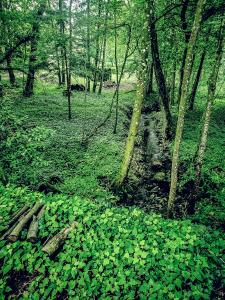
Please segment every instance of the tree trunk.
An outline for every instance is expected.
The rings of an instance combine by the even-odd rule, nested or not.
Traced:
[[[170,102],[172,106],[175,104],[175,100],[174,102],[175,97],[176,77],[176,68],[177,64],[176,57],[174,57],[172,69],[172,74],[171,87],[171,91]]]
[[[114,56],[115,60],[116,74],[116,87],[117,85],[116,94],[116,105],[115,120],[113,133],[116,134],[117,129],[118,117],[118,111],[119,95],[119,91],[118,87],[119,81],[119,74],[118,63],[117,46],[117,34],[118,36],[117,29],[117,22],[116,15],[117,13],[115,8],[114,13]]]
[[[69,9],[69,52],[67,57],[67,54],[66,45],[64,50],[65,54],[66,71],[67,87],[68,106],[68,118],[70,121],[72,117],[71,110],[71,63],[72,45],[72,8],[72,4],[73,0],[70,0]]]
[[[146,87],[146,95],[149,96],[153,91],[153,75],[154,67],[153,62],[151,62],[148,68],[147,74]]]
[[[205,0],[198,0],[194,21],[190,38],[188,44],[187,53],[184,70],[184,75],[181,94],[179,109],[175,140],[174,145],[172,161],[171,176],[170,190],[169,194],[168,207],[168,215],[171,215],[176,195],[178,175],[179,159],[179,154],[180,146],[182,138],[184,124],[184,120],[187,100],[189,80],[191,72],[191,68],[193,57],[193,53],[197,38],[199,30],[202,17],[202,13]]]
[[[90,45],[90,0],[87,0],[87,51],[86,49],[87,53],[87,63],[86,67],[88,71],[89,72],[90,72],[91,62]],[[90,92],[90,76],[87,76],[87,81],[86,86],[87,88],[87,92]]]
[[[95,69],[94,73],[93,86],[93,91],[95,94],[97,86],[98,72],[99,59],[100,55],[99,56],[100,50],[100,41],[99,37],[100,31],[100,23],[101,11],[102,5],[101,1],[103,0],[99,0],[98,3],[98,13],[97,30],[96,45],[96,49],[94,63]]]
[[[194,107],[194,103],[197,90],[201,75],[204,62],[206,53],[206,49],[204,49],[202,53],[199,65],[194,82],[192,89],[192,91],[190,95],[189,102],[189,110],[192,111]]]
[[[63,42],[61,42],[60,52],[61,64],[61,84],[63,84],[64,85],[66,81],[66,77],[65,62],[64,44],[64,40]],[[61,38],[64,37],[65,23],[64,25],[63,14],[63,0],[59,0],[59,12],[60,16],[59,23],[59,29]]]
[[[23,96],[25,97],[29,97],[33,95],[33,91],[35,75],[36,67],[37,55],[37,51],[38,43],[40,32],[40,21],[42,16],[43,16],[46,6],[46,1],[45,1],[40,4],[40,6],[38,10],[37,16],[33,24],[32,29],[32,37],[30,41],[31,46],[30,47],[29,65],[28,70],[28,74],[26,84],[23,92]]]
[[[218,39],[218,43],[215,61],[208,83],[208,95],[206,107],[203,117],[202,126],[198,148],[196,155],[195,164],[195,180],[194,185],[192,189],[191,196],[189,202],[188,209],[188,213],[193,214],[195,210],[195,206],[197,198],[198,198],[202,167],[204,159],[205,152],[207,140],[211,114],[214,102],[216,89],[217,80],[222,58],[223,53],[224,27],[224,18],[221,25]]]
[[[142,105],[144,98],[145,88],[143,82],[138,82],[137,91],[132,116],[127,139],[124,152],[123,158],[118,176],[115,182],[116,187],[118,187],[122,186],[128,174],[133,154],[136,136],[138,131],[139,123],[140,122]]]
[[[103,39],[102,60],[101,70],[100,81],[99,87],[98,94],[101,94],[102,90],[104,75],[105,62],[106,50],[107,34],[108,12],[109,14],[108,7],[108,2],[107,0],[106,7],[105,17],[104,24],[104,35]]]
[[[189,42],[190,34],[187,29],[188,29],[188,24],[186,19],[186,15],[188,7],[190,0],[184,0],[183,3],[180,16],[181,22],[181,29],[183,30],[185,42],[185,47],[183,53],[181,66],[180,71],[180,79],[178,91],[178,96],[177,103],[179,104],[180,102],[181,92],[184,73],[184,70],[187,53],[188,43]]]
[[[131,39],[131,29],[130,25],[127,24],[128,30],[128,39],[126,44],[126,48],[123,63],[121,69],[120,76],[119,73],[118,63],[117,54],[117,40],[116,35],[117,37],[117,33],[115,30],[115,53],[116,71],[116,88],[113,98],[116,97],[116,115],[115,120],[113,133],[116,134],[118,121],[118,112],[119,96],[119,92],[120,86],[127,60],[130,54],[129,54]]]
[[[154,1],[150,0],[148,9],[149,9],[149,29],[151,46],[152,58],[154,66],[155,75],[158,87],[158,88],[162,103],[162,108],[164,112],[165,118],[165,132],[166,138],[171,138],[172,134],[172,119],[169,107],[169,94],[166,85],[166,83],[161,64],[161,59],[160,61],[158,42],[157,34],[155,26],[155,22],[154,9],[153,2]]]
[[[10,84],[13,86],[14,85],[16,80],[15,77],[14,72],[11,66],[11,57],[7,57],[7,65],[9,77]]]

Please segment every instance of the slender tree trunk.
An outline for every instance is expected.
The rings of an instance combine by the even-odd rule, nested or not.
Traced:
[[[149,96],[153,91],[153,76],[154,66],[152,61],[149,65],[148,63],[147,77],[146,84],[146,96]]]
[[[183,3],[180,16],[181,22],[181,27],[183,31],[185,40],[185,47],[183,52],[182,61],[180,69],[180,79],[178,91],[178,97],[177,102],[179,105],[181,94],[182,84],[183,80],[185,63],[187,54],[188,43],[190,36],[190,34],[187,29],[188,29],[188,24],[186,19],[186,15],[188,7],[190,0],[184,0]]]
[[[170,102],[172,106],[175,104],[175,100],[174,102],[175,97],[176,77],[176,70],[177,64],[176,57],[174,57],[172,69],[172,74],[171,87],[171,91]]]
[[[99,37],[100,31],[100,21],[101,13],[102,3],[101,1],[103,0],[99,0],[98,3],[98,13],[97,30],[96,45],[96,49],[94,63],[95,69],[94,74],[93,87],[93,91],[95,94],[97,86],[98,73],[98,69],[100,53],[100,41]]]
[[[128,30],[128,39],[126,44],[126,48],[123,63],[121,69],[120,76],[119,73],[118,63],[117,54],[117,39],[115,38],[115,53],[116,71],[116,89],[115,93],[113,97],[116,97],[116,114],[113,133],[116,134],[118,121],[118,112],[119,96],[119,92],[120,86],[127,60],[130,54],[129,54],[131,39],[131,33],[132,33],[130,25],[127,24]],[[115,31],[115,33],[115,37],[117,34]]]
[[[7,60],[7,65],[9,77],[10,83],[12,86],[14,85],[16,80],[15,77],[14,72],[11,66],[11,57],[8,57]]]
[[[193,214],[195,210],[195,206],[197,198],[199,193],[199,189],[201,176],[201,172],[204,159],[207,141],[209,127],[211,115],[215,97],[216,87],[217,81],[223,53],[224,27],[224,18],[221,25],[218,39],[218,43],[215,61],[212,70],[208,83],[208,95],[206,107],[203,117],[202,124],[202,128],[195,161],[195,180],[188,206],[188,213]]]
[[[131,121],[128,135],[125,147],[123,158],[118,176],[115,182],[116,187],[118,187],[122,186],[128,174],[133,154],[136,137],[137,134],[140,121],[141,115],[142,104],[144,99],[145,87],[143,82],[138,82],[137,91]]]
[[[46,1],[43,1],[40,5],[40,6],[38,10],[37,17],[34,22],[32,28],[32,37],[30,43],[31,44],[30,48],[29,65],[28,70],[28,74],[25,87],[23,93],[24,97],[29,97],[33,95],[34,79],[35,79],[36,65],[37,58],[36,54],[37,50],[39,37],[40,33],[40,21],[42,16],[43,16],[46,6]]]
[[[72,4],[73,0],[70,0],[69,9],[69,47],[68,56],[67,54],[66,45],[64,51],[65,55],[66,71],[67,88],[68,106],[68,118],[70,121],[72,117],[71,108],[71,63],[72,45]]]
[[[152,58],[154,66],[155,75],[158,87],[158,88],[162,103],[162,108],[164,112],[165,118],[165,132],[166,138],[171,138],[172,132],[172,119],[169,107],[169,94],[167,89],[166,84],[165,78],[163,72],[160,58],[159,53],[158,41],[157,34],[155,26],[155,22],[154,9],[153,0],[151,0],[147,3],[149,4],[148,10],[149,8],[149,29],[151,46]]]
[[[194,107],[194,103],[197,90],[201,75],[204,62],[206,53],[206,49],[204,49],[202,53],[199,65],[194,82],[192,89],[192,91],[190,95],[189,102],[189,110],[192,111]]]
[[[188,45],[186,58],[184,70],[184,75],[181,94],[179,109],[175,140],[174,144],[172,161],[171,176],[170,190],[169,194],[168,207],[168,215],[171,215],[173,208],[176,195],[178,175],[179,159],[179,154],[180,146],[182,138],[184,123],[184,119],[185,115],[188,91],[189,80],[191,72],[191,68],[193,57],[194,48],[196,43],[197,37],[199,30],[202,17],[202,13],[205,0],[198,0],[194,21],[191,34]]]
[[[91,60],[90,47],[90,0],[87,0],[87,63],[86,67],[89,73],[90,70],[91,64],[90,58]],[[90,92],[90,78],[91,77],[87,76],[87,92]]]
[[[3,87],[1,79],[1,74],[0,77],[0,98],[4,97],[3,96]],[[1,170],[2,169],[0,165],[0,173],[2,175],[3,173],[4,175],[3,170]],[[0,176],[3,177],[4,177],[4,176]]]
[[[103,42],[102,57],[101,74],[100,78],[100,82],[99,87],[98,94],[101,94],[103,85],[104,75],[105,62],[106,50],[107,34],[108,12],[108,1],[106,4],[106,8],[104,24],[104,33]]]
[[[58,82],[59,86],[62,85],[62,79],[60,65],[60,61],[57,47],[55,50],[56,54],[57,66]]]
[[[63,84],[64,86],[66,79],[65,60],[64,45],[64,41],[63,40],[60,51],[61,61],[61,84]],[[60,36],[63,37],[64,37],[65,26],[63,18],[63,0],[59,0],[59,12],[60,16],[59,25]]]
[[[116,13],[117,13],[115,8],[114,15],[114,56],[115,60],[116,74],[116,84],[118,87],[119,81],[119,73],[118,64],[117,47],[117,24]],[[116,105],[115,120],[113,133],[116,134],[117,129],[118,117],[118,110],[119,94],[119,90],[117,87],[116,91]]]

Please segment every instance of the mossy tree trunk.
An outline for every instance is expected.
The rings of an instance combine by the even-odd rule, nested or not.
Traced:
[[[142,105],[144,98],[145,90],[145,86],[143,82],[139,81],[138,83],[136,96],[134,105],[133,110],[129,131],[126,143],[122,162],[120,168],[118,176],[115,182],[116,187],[118,188],[123,185],[124,182],[128,174],[133,154],[136,137],[138,130],[139,124],[140,122]]]
[[[188,45],[186,58],[184,70],[184,74],[181,92],[180,104],[179,107],[177,124],[175,140],[173,150],[172,164],[171,173],[171,179],[169,196],[168,205],[168,215],[171,215],[173,208],[176,195],[178,176],[179,158],[179,154],[183,131],[185,114],[188,95],[188,91],[189,79],[191,74],[191,70],[193,58],[194,50],[202,18],[203,7],[206,0],[198,0],[195,15],[194,22],[192,28],[191,34]]]
[[[202,126],[198,148],[196,155],[195,164],[195,180],[190,199],[188,207],[188,213],[193,214],[195,210],[195,206],[199,191],[199,187],[200,183],[202,166],[203,164],[206,147],[207,140],[211,114],[215,97],[216,87],[218,76],[219,71],[221,63],[223,51],[224,31],[224,19],[223,19],[220,30],[218,41],[218,45],[217,49],[215,62],[208,82],[208,95],[206,107],[203,117]]]

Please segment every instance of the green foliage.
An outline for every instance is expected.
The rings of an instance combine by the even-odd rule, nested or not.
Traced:
[[[221,260],[225,243],[219,231],[212,231],[203,226],[193,224],[189,221],[177,221],[165,220],[156,214],[149,215],[136,208],[107,208],[84,199],[76,197],[69,198],[65,196],[46,197],[9,186],[5,188],[1,187],[1,211],[3,211],[3,221],[8,219],[10,214],[25,202],[34,201],[36,197],[41,197],[47,206],[46,212],[40,224],[40,238],[43,242],[47,237],[51,236],[75,220],[79,223],[76,230],[72,232],[58,255],[52,260],[41,251],[41,243],[31,244],[24,240],[26,231],[22,235],[22,240],[9,245],[6,241],[0,241],[1,277],[0,282],[2,297],[10,291],[10,276],[16,276],[21,269],[26,275],[29,285],[20,292],[23,299],[54,299],[61,294],[68,295],[69,299],[89,299],[93,298],[104,299],[133,299],[137,297],[141,299],[208,299],[212,296],[215,282],[224,285],[224,265]]]
[[[26,128],[25,123],[25,119],[16,116],[11,106],[2,102],[0,114],[0,138],[1,142],[0,147],[1,156],[0,161],[1,175],[0,179],[6,182],[16,183],[26,185],[33,185],[37,184],[39,179],[41,170],[47,163],[43,159],[43,155],[42,153],[45,149],[47,145],[46,140],[50,138],[51,134],[51,131],[41,127]]]

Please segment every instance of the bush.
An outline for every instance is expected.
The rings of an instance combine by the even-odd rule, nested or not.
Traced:
[[[214,289],[222,288],[225,282],[224,277],[225,272],[224,259],[222,253],[225,246],[225,242],[220,231],[213,231],[202,225],[193,225],[190,221],[164,220],[161,216],[153,214],[149,215],[136,208],[110,208],[76,197],[71,198],[61,195],[48,197],[35,193],[28,193],[26,190],[8,186],[7,188],[0,187],[0,208],[3,213],[3,220],[7,221],[12,213],[20,207],[25,202],[34,202],[41,197],[46,204],[47,209],[43,219],[40,224],[39,240],[44,241],[47,237],[51,236],[75,220],[79,223],[76,230],[70,233],[69,238],[59,253],[51,259],[41,251],[41,242],[33,245],[25,240],[26,230],[23,231],[22,240],[9,245],[5,240],[0,242],[0,251],[1,271],[0,288],[3,298],[11,293],[10,287],[14,284],[13,293],[19,292],[23,299],[63,299],[64,295],[71,299],[211,299],[215,297]],[[18,283],[18,277],[24,274]]]
[[[50,138],[52,132],[48,129],[41,127],[26,128],[26,120],[15,115],[11,106],[1,103],[0,120],[0,138],[1,142],[0,147],[0,151],[1,155],[0,160],[0,180],[5,182],[16,183],[24,185],[34,185],[38,183],[42,168],[47,164],[43,157],[43,152],[47,145],[46,140]]]

